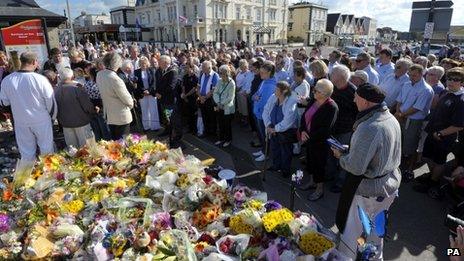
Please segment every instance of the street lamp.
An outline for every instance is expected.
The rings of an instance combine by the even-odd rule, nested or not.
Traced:
[[[71,35],[73,46],[75,43],[75,37],[73,25],[71,17],[70,9],[69,0],[66,0],[68,16],[68,20],[70,25],[71,31]]]

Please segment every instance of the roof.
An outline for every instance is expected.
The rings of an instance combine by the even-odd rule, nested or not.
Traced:
[[[35,18],[46,18],[48,26],[56,26],[60,24],[67,19],[66,17],[59,15],[42,8],[33,0],[0,0],[0,21],[6,21],[11,23],[15,23],[17,22]]]
[[[119,7],[115,7],[110,9],[110,13],[116,12],[117,11],[124,10],[135,11],[135,7],[129,6],[117,6]]]
[[[308,2],[299,2],[301,3],[296,3],[290,6],[289,5],[289,9],[305,8],[312,7],[321,9],[328,10],[328,7],[321,5],[316,4]]]
[[[335,13],[333,14],[328,14],[327,17],[326,31],[334,33],[334,29],[338,21],[341,14],[339,13]]]

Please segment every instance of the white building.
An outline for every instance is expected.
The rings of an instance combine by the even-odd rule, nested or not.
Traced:
[[[123,26],[130,25],[134,25],[136,24],[136,20],[135,7],[127,6],[121,6],[113,8],[110,11],[111,18],[111,22],[112,24],[125,25]]]
[[[74,26],[81,27],[86,27],[96,25],[111,24],[111,18],[108,14],[104,13],[100,14],[88,14],[85,12],[81,12],[81,15],[80,15],[74,19]]]
[[[168,42],[179,42],[200,40],[205,41],[230,42],[238,40],[243,40],[250,44],[261,44],[286,41],[286,33],[288,0],[176,0],[153,0],[138,0],[136,4],[136,16],[142,27],[151,29],[150,33],[143,33],[143,39]],[[180,27],[179,39],[177,39],[177,20],[180,16],[179,28]]]

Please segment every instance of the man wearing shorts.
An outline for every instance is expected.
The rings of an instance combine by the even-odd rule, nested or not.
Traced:
[[[414,187],[415,191],[426,192],[430,189],[439,186],[439,180],[443,173],[445,168],[444,166],[447,160],[447,155],[458,147],[457,141],[459,138],[462,146],[464,123],[464,68],[453,68],[448,71],[446,75],[447,79],[447,88],[444,95],[440,98],[430,118],[430,120],[426,128],[428,135],[425,141],[423,155],[431,172],[430,178],[420,186]],[[462,161],[461,153],[457,153],[456,161]]]
[[[429,113],[433,96],[433,89],[426,82],[423,77],[423,72],[424,68],[421,65],[415,64],[410,67],[408,72],[410,79],[410,84],[406,84],[401,91],[397,99],[397,109],[395,115],[400,123],[402,131],[402,152],[403,160],[402,169],[403,177],[406,182],[412,180],[414,177],[413,169],[416,161],[416,152],[420,138],[423,122]]]

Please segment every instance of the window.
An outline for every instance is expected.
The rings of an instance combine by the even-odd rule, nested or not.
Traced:
[[[276,5],[276,0],[270,0],[270,4],[272,5]]]
[[[261,17],[261,10],[260,9],[256,9],[256,18],[255,16],[256,21],[261,21],[262,20]]]
[[[213,10],[214,14],[214,18],[218,18],[218,4],[214,4],[213,9],[214,7],[214,12]]]
[[[186,6],[183,6],[183,16],[186,17],[187,15],[187,13]]]
[[[288,23],[288,31],[292,31],[293,23]]]
[[[240,6],[236,6],[236,10],[235,19],[239,20],[240,18],[241,20],[241,14],[240,13],[241,9],[240,11]]]
[[[198,15],[198,10],[197,5],[194,5],[194,16],[197,17]]]
[[[290,10],[289,15],[290,18],[293,19],[293,10]]]
[[[269,20],[271,21],[275,21],[276,19],[276,10],[272,10],[272,8],[269,12]]]
[[[161,14],[159,10],[157,11],[158,17],[158,21],[161,21]]]
[[[219,5],[219,12],[218,16],[220,16],[217,18],[224,18],[224,7],[221,3],[221,5]]]
[[[250,20],[252,19],[252,14],[251,16],[252,11],[250,7],[248,7],[247,9],[246,7],[247,19]]]

